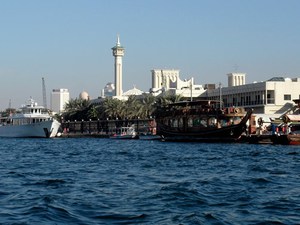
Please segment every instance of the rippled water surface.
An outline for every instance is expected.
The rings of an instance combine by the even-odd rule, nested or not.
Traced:
[[[75,139],[10,139],[0,138],[0,172],[1,176],[0,191],[0,224],[300,224],[300,146],[232,144],[174,143],[144,140],[120,140],[83,138]]]

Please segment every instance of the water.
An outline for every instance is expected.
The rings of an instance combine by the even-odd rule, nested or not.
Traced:
[[[300,224],[300,146],[233,144],[171,143],[155,141],[130,140],[92,139],[85,138],[73,139],[10,139],[0,138],[0,224]]]

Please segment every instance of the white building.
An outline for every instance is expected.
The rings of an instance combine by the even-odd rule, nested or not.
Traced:
[[[115,92],[115,85],[113,83],[109,82],[108,82],[104,88],[104,89],[101,90],[101,94],[100,97],[104,98],[106,97],[110,97],[114,96]]]
[[[53,112],[59,113],[63,112],[64,108],[66,103],[68,103],[70,99],[70,95],[68,89],[53,89],[51,95],[51,105],[50,107]]]
[[[205,91],[202,85],[195,85],[194,83],[194,79],[192,78],[188,80],[181,80],[179,76],[179,70],[166,70],[156,69],[151,71],[152,75],[152,87],[149,91],[155,95],[158,95],[164,92],[166,92],[172,95],[180,95],[184,97],[197,97],[203,93],[205,92]]]
[[[237,78],[236,74],[228,74],[228,87],[224,87],[220,89],[207,90],[206,92],[201,95],[201,97],[205,97],[216,100],[222,99],[224,107],[228,107],[241,106],[251,108],[253,108],[255,114],[282,114],[291,108],[294,104],[293,99],[300,99],[300,78],[292,78],[275,77],[263,82],[257,82],[249,84],[245,84],[245,73],[243,76],[239,76],[240,81],[233,81],[232,77],[233,78]]]
[[[244,73],[230,73],[226,75],[228,76],[228,87],[243,85],[247,82],[245,80],[246,74]]]

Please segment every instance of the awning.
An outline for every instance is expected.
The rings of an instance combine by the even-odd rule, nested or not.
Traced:
[[[290,122],[291,121],[300,121],[300,115],[286,115]]]

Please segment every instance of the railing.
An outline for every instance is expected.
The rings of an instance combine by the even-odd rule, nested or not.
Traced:
[[[115,133],[117,128],[122,127],[127,127],[132,125],[133,123],[135,126],[135,130],[139,133],[146,133],[150,131],[154,128],[155,128],[155,124],[154,119],[133,119],[131,120],[101,120],[79,121],[65,121],[61,123],[61,127],[64,135],[65,134],[96,134],[105,136],[110,135]]]
[[[237,102],[233,104],[234,103],[228,103],[224,104],[225,107],[240,106],[251,106],[260,105],[264,105],[264,101],[262,100],[255,100],[253,101],[247,101],[241,102]]]

